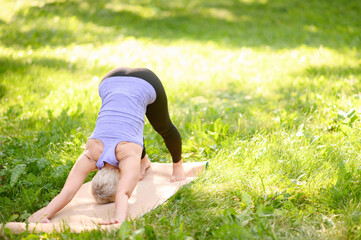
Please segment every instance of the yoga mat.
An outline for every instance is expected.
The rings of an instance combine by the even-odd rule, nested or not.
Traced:
[[[97,204],[90,193],[91,181],[82,185],[80,189],[69,204],[51,218],[51,223],[30,223],[27,227],[30,232],[47,232],[60,231],[67,229],[73,232],[79,232],[96,229],[107,230],[117,229],[121,224],[107,225],[99,225],[99,223],[112,218],[114,216],[115,208],[115,203],[103,204]],[[181,186],[190,182],[205,170],[207,162],[195,162],[193,163],[183,163],[184,168],[186,175],[186,180],[171,183],[170,178],[172,171],[172,164],[164,163],[151,163],[151,167],[147,169],[146,174],[143,180],[139,181],[129,201],[128,219],[133,219],[137,218],[154,209],[176,193]],[[14,234],[26,231],[26,224],[22,222],[10,222],[2,226],[0,224],[0,230],[4,227],[10,229]],[[29,217],[29,220],[42,213],[42,208]]]

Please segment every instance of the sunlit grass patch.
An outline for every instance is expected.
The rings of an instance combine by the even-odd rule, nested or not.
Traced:
[[[185,161],[209,161],[209,168],[201,177],[183,188],[165,204],[139,219],[125,224],[117,231],[110,233],[95,231],[77,235],[70,232],[32,235],[43,239],[65,237],[82,239],[142,238],[179,239],[189,237],[197,239],[341,239],[345,238],[356,239],[360,237],[360,113],[361,64],[360,59],[360,3],[356,1],[242,1],[165,1],[161,0],[93,1],[82,0],[64,1],[54,0],[8,1],[3,0],[0,16],[0,221],[23,221],[34,211],[46,205],[60,190],[70,169],[93,129],[101,102],[97,92],[98,83],[105,73],[115,66],[144,67],[152,69],[161,79],[167,92],[171,117],[183,136],[183,157]],[[152,161],[169,162],[169,156],[162,140],[147,123],[144,131],[147,151]]]

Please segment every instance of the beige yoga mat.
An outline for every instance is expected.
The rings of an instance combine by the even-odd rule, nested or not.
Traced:
[[[64,208],[52,217],[51,223],[31,223],[27,225],[29,232],[46,232],[61,231],[65,229],[69,229],[73,232],[79,232],[88,230],[99,229],[111,230],[120,226],[120,224],[108,225],[99,225],[98,223],[111,218],[114,216],[115,208],[115,203],[105,204],[97,204],[90,193],[90,182],[83,184],[83,185],[70,203]],[[186,174],[187,180],[171,183],[170,178],[172,170],[172,165],[167,163],[152,163],[150,168],[147,170],[145,178],[141,181],[139,181],[129,201],[129,210],[128,215],[130,220],[141,216],[155,208],[160,204],[164,203],[170,197],[177,192],[180,187],[190,182],[205,170],[207,162],[196,162],[194,163],[183,163]],[[20,233],[26,231],[26,224],[21,222],[9,222],[4,226],[0,226],[0,230],[4,227],[9,228],[14,233]],[[30,219],[38,214],[41,214],[41,209],[28,218]]]

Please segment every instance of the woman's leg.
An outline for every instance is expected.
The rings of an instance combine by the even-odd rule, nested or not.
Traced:
[[[166,94],[162,84],[157,76],[149,70],[145,69],[141,71],[145,80],[149,82],[154,88],[156,92],[157,96],[155,102],[147,106],[146,116],[153,127],[163,138],[166,145],[172,157],[173,163],[173,170],[171,178],[172,182],[176,181],[185,180],[185,173],[183,168],[182,153],[182,143],[181,136],[178,130],[171,121],[168,110],[168,106]]]
[[[144,140],[143,138],[143,148],[141,157],[140,168],[139,180],[141,180],[145,177],[145,173],[148,168],[150,167],[151,163],[146,153],[145,145]]]

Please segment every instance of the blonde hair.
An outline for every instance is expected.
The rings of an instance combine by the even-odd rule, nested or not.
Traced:
[[[110,168],[104,167],[98,171],[92,180],[92,187],[91,191],[93,196],[96,201],[97,202],[103,204],[113,202],[115,201],[116,192],[119,179],[119,170],[114,168]]]

